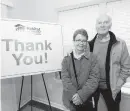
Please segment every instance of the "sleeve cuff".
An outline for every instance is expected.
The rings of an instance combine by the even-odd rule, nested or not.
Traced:
[[[83,103],[86,101],[86,97],[84,97],[81,90],[78,90],[77,92]]]
[[[116,83],[117,87],[117,88],[121,88],[122,86],[125,82],[120,76],[117,81],[117,85]]]

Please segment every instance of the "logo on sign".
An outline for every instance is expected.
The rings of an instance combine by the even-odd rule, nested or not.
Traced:
[[[21,31],[23,32],[24,31],[30,32],[36,35],[41,35],[41,29],[40,28],[32,27],[26,27],[26,26],[19,24],[17,24],[15,25],[16,31],[22,32]]]
[[[16,26],[15,24],[16,30],[17,31],[24,31],[25,30],[25,26],[21,25],[22,24],[17,24]]]

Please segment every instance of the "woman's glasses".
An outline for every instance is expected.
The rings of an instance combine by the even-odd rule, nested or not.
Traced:
[[[87,40],[83,40],[79,39],[77,40],[75,40],[75,42],[80,43],[86,44]]]

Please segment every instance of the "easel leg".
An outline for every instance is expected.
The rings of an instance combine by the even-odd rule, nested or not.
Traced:
[[[31,111],[32,111],[32,74],[31,76]]]
[[[22,76],[22,81],[21,86],[20,97],[19,104],[18,111],[20,111],[21,98],[22,94],[23,86],[24,76]]]
[[[42,72],[41,76],[42,74],[43,81],[45,88],[47,96],[48,102],[49,102],[50,110],[51,111],[52,111],[51,104],[50,103],[49,96],[47,90],[46,85],[43,74]]]

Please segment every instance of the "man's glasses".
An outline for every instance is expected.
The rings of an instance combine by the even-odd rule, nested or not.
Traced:
[[[87,40],[83,40],[77,39],[79,40],[75,40],[75,42],[80,43],[86,44]]]

